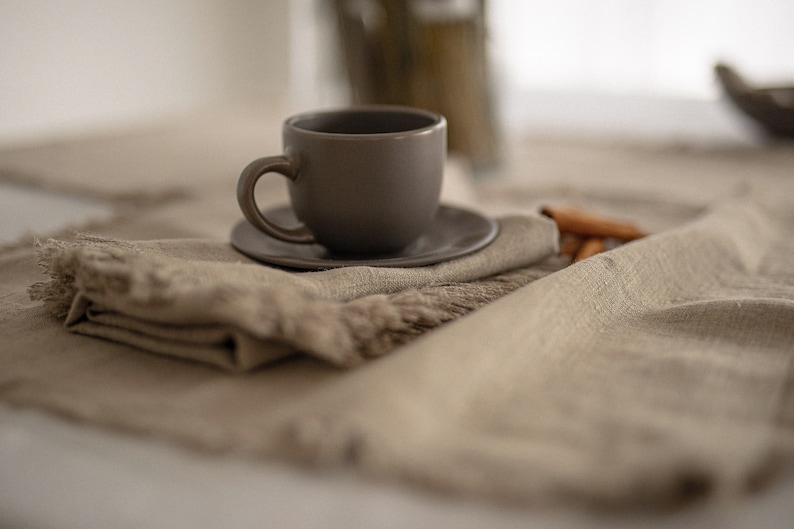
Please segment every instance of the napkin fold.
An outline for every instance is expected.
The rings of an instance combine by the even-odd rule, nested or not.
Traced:
[[[456,318],[568,264],[564,258],[557,258],[559,233],[553,221],[542,216],[512,216],[500,218],[500,235],[480,252],[431,266],[411,268],[349,267],[316,272],[293,272],[256,263],[234,251],[226,241],[195,239],[128,242],[77,234],[75,243],[53,240],[38,244],[39,261],[51,278],[30,287],[31,298],[43,301],[51,313],[63,319],[69,331],[125,343],[156,353],[210,364],[232,371],[246,371],[297,353],[307,354],[337,366],[352,366],[369,357],[381,355],[427,331]]]

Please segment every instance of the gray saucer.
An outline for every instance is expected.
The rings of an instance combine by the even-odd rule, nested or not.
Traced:
[[[300,244],[281,241],[259,231],[244,219],[235,225],[231,233],[231,243],[238,251],[258,261],[286,267],[310,270],[328,269],[349,266],[412,267],[434,264],[462,256],[481,249],[493,241],[499,230],[498,222],[467,210],[441,205],[434,222],[425,234],[399,253],[381,256],[335,256],[320,244]],[[290,206],[283,206],[264,212],[269,218],[282,225],[295,225],[297,221]]]

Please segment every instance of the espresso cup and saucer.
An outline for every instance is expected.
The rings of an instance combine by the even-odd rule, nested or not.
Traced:
[[[246,166],[238,179],[237,198],[244,217],[232,230],[231,243],[240,252],[261,262],[299,269],[324,269],[345,266],[421,266],[449,260],[481,249],[494,239],[499,229],[496,221],[467,210],[439,204],[446,156],[446,119],[440,114],[415,108],[392,106],[364,106],[299,114],[287,119],[282,127],[283,154],[258,158]],[[260,177],[274,172],[287,178],[290,204],[264,211],[257,206],[254,190]]]

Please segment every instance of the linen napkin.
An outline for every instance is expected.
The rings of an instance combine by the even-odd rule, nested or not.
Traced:
[[[96,425],[177,441],[203,449],[291,459],[304,464],[352,467],[369,475],[506,501],[569,505],[581,501],[613,505],[669,505],[701,498],[737,497],[770,481],[794,455],[794,246],[790,235],[794,220],[785,210],[774,214],[753,203],[727,203],[688,223],[595,256],[533,282],[356,369],[341,370],[301,358],[241,374],[137,351],[120,345],[60,331],[40,305],[13,294],[0,322],[0,334],[9,338],[0,350],[0,400],[20,405],[37,406]],[[198,265],[192,250],[165,241],[116,247],[104,258],[149,257],[150,248],[158,248],[163,260],[181,259]],[[334,276],[324,273],[288,274],[308,292],[331,294],[335,281],[308,279]],[[227,267],[228,247],[211,254],[202,248],[203,264]],[[29,270],[31,260],[8,258],[5,272]],[[71,282],[61,310],[69,311],[75,290]],[[162,269],[136,269],[136,275],[157,274]],[[449,286],[448,277],[423,290]],[[374,294],[356,292],[346,303]]]
[[[63,319],[69,331],[125,343],[153,352],[212,364],[233,371],[246,371],[301,351],[337,366],[351,366],[368,357],[380,355],[430,329],[466,313],[568,263],[556,258],[533,268],[529,267],[557,253],[559,236],[555,223],[541,216],[512,216],[500,218],[500,233],[492,243],[480,252],[431,266],[411,268],[350,267],[317,272],[292,272],[256,263],[235,252],[226,241],[195,239],[130,242],[79,235],[74,243],[52,240],[39,245],[39,260],[52,279],[31,286],[32,298],[44,301],[50,312]]]

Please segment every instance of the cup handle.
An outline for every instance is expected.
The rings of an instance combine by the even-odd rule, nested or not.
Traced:
[[[268,173],[278,173],[293,181],[297,178],[298,170],[295,162],[285,155],[259,158],[248,164],[242,172],[238,180],[237,195],[239,205],[245,217],[254,227],[271,236],[284,241],[296,243],[313,243],[317,241],[305,225],[300,224],[295,227],[289,228],[277,225],[267,219],[257,205],[254,192],[257,181],[262,176]]]

